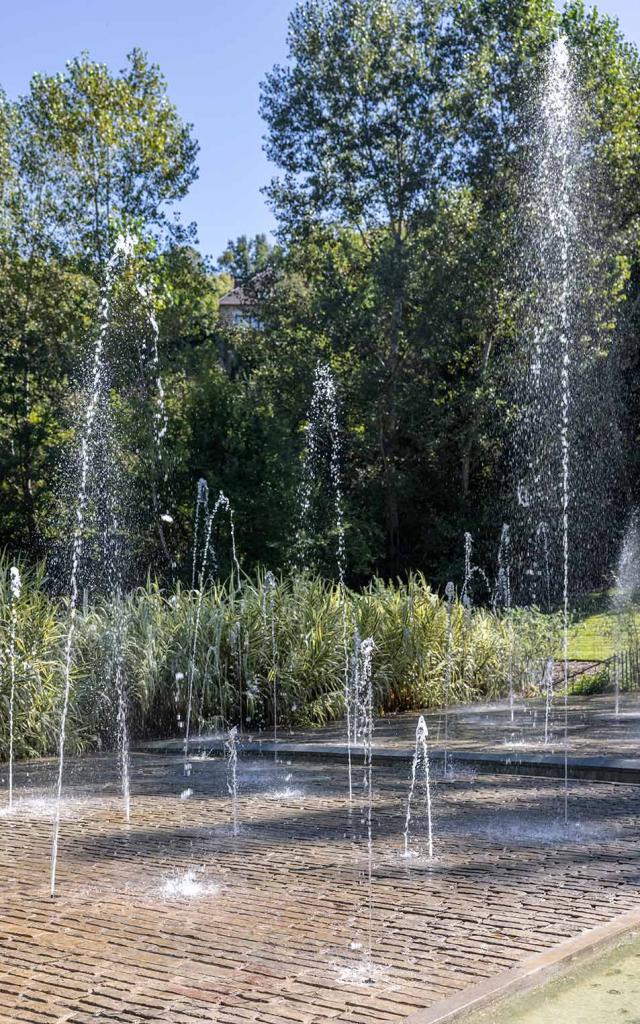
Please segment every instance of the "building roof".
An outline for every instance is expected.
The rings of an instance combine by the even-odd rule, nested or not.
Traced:
[[[236,286],[228,293],[220,299],[220,305],[234,307],[248,306],[252,305],[254,300],[246,294],[242,286]]]

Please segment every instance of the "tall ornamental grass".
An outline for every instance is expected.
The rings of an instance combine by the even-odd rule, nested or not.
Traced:
[[[267,728],[272,724],[274,683],[278,698],[278,720],[283,727],[311,727],[339,717],[344,713],[345,680],[356,636],[374,638],[373,678],[377,711],[389,713],[439,705],[447,686],[451,703],[498,697],[507,691],[510,675],[523,690],[536,688],[546,659],[557,647],[557,618],[534,611],[516,611],[510,618],[482,608],[469,610],[455,599],[449,607],[419,573],[400,584],[375,579],[362,592],[347,591],[318,577],[298,573],[270,579],[259,573],[256,578],[209,583],[202,594],[179,587],[169,594],[152,581],[122,598],[100,598],[79,608],[74,645],[71,714],[68,731],[70,749],[78,751],[113,745],[117,704],[114,683],[116,659],[121,658],[127,687],[131,736],[135,738],[180,735],[186,724],[188,689],[192,683],[191,734],[242,722],[249,731]],[[68,614],[68,602],[48,596],[43,567],[23,571],[23,589],[16,606],[16,751],[20,757],[51,753],[56,749]],[[9,563],[0,559],[0,748],[6,753],[8,742],[9,661],[11,606]]]

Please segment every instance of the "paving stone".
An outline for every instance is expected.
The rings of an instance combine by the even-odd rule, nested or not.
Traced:
[[[376,767],[374,850],[371,895],[373,964],[384,969],[366,986],[347,972],[359,968],[367,945],[368,895],[366,846],[359,807],[348,809],[345,768],[313,762],[276,767],[266,761],[240,762],[241,834],[231,835],[225,771],[219,760],[197,761],[189,783],[195,798],[180,800],[185,784],[180,760],[164,755],[135,755],[132,774],[133,811],[130,826],[122,820],[113,757],[71,759],[61,831],[57,896],[51,901],[48,890],[51,825],[33,798],[43,796],[56,768],[51,762],[17,766],[18,811],[0,818],[0,1023],[59,1024],[110,1021],[126,1024],[372,1024],[397,1022],[461,989],[508,969],[531,955],[639,906],[636,846],[640,838],[640,787],[576,782],[570,789],[571,828],[562,826],[562,786],[555,780],[464,775],[433,784],[436,860],[401,858],[407,771],[401,766]],[[186,872],[211,891],[199,898],[168,897],[163,886]],[[424,824],[417,813],[414,846],[424,848]]]

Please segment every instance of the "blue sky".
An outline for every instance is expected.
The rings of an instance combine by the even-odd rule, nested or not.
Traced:
[[[0,39],[0,83],[11,98],[26,91],[31,73],[62,71],[65,61],[84,50],[115,69],[122,66],[126,53],[137,44],[159,63],[168,80],[171,96],[185,119],[193,123],[200,146],[200,177],[182,208],[184,220],[197,220],[202,250],[218,257],[228,238],[272,229],[273,220],[259,191],[273,173],[261,151],[262,123],[258,115],[259,84],[266,70],[285,59],[287,16],[295,0],[89,0],[10,0],[4,6]],[[640,44],[640,0],[602,0],[598,9],[617,16],[626,35]]]

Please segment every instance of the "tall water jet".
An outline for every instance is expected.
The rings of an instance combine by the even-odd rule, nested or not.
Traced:
[[[163,381],[160,368],[159,347],[160,331],[151,290],[146,282],[138,281],[136,286],[150,334],[150,343],[143,338],[142,353],[142,362],[150,366],[153,379],[154,394],[152,424],[152,430],[155,453],[156,470],[152,476],[151,483],[153,506],[158,534],[163,553],[171,569],[175,569],[176,565],[168,547],[164,530],[165,524],[173,524],[173,518],[167,511],[163,512],[158,486],[159,481],[166,487],[168,476],[165,465],[164,452],[164,443],[168,428],[168,419]]]
[[[472,589],[474,580],[479,579],[488,598],[492,595],[493,589],[486,573],[481,567],[473,563],[473,538],[471,532],[464,532],[464,571],[463,584],[461,592],[461,600],[467,599],[467,605],[470,607],[473,601],[474,594]]]
[[[362,744],[363,754],[363,803],[364,819],[366,823],[367,853],[367,965],[372,963],[373,922],[372,907],[373,898],[372,887],[373,865],[373,736],[374,722],[372,670],[372,662],[375,646],[374,640],[370,637],[360,643],[359,690],[359,705],[360,719],[359,738]]]
[[[358,629],[356,628],[353,635],[351,652],[347,695],[349,736],[351,749],[357,744],[359,732],[359,710],[360,696],[361,664],[362,660],[361,649],[362,640]]]
[[[469,633],[471,628],[473,600],[475,595],[474,582],[478,580],[488,600],[493,592],[487,575],[482,568],[473,562],[473,538],[471,533],[467,531],[464,535],[464,568],[463,583],[460,593],[460,599],[463,609],[463,628],[462,635],[464,675],[466,680],[469,662],[467,656],[467,646]]]
[[[207,560],[209,555],[209,549],[213,524],[213,518],[207,509],[205,517],[204,534],[202,553],[202,558],[199,571],[194,625],[192,633],[190,658],[188,667],[187,686],[187,706],[185,722],[185,732],[183,744],[184,774],[188,776],[191,771],[191,765],[188,760],[194,681],[200,629],[200,624],[205,585]],[[200,481],[198,487],[198,503],[200,499]]]
[[[637,646],[635,615],[635,602],[640,586],[640,530],[638,510],[634,509],[625,531],[613,580],[614,584],[611,599],[611,607],[614,618],[614,657],[613,661],[614,675],[614,704],[615,714],[619,715],[622,660],[632,643]]]
[[[328,491],[331,519],[331,530],[335,532],[334,555],[339,584],[344,587],[346,572],[346,557],[344,511],[341,471],[342,454],[336,382],[329,365],[319,363],[315,371],[305,437],[305,447],[299,496],[300,522],[298,533],[298,545],[304,566],[308,568],[311,540],[318,535],[318,523],[314,521],[314,514],[322,497],[328,497],[324,483],[329,484]]]
[[[549,540],[549,531],[547,523],[543,521],[539,523],[536,529],[535,539],[536,559],[536,566],[542,563],[541,568],[534,569],[534,574],[538,577],[542,577],[543,583],[543,592],[545,604],[545,611],[550,612],[552,607],[551,592],[551,574]],[[534,604],[539,604],[538,597],[535,588],[533,594]]]
[[[349,680],[348,653],[346,657],[345,680],[345,694],[346,714],[347,718],[346,725],[347,747],[348,792],[349,802],[351,803],[353,799],[353,781],[352,758],[352,752],[351,733],[352,729],[350,719],[350,708],[351,698],[349,690]]]
[[[352,728],[350,718],[350,663],[348,609],[345,591],[346,569],[346,553],[343,494],[341,472],[342,457],[336,383],[329,365],[319,363],[314,374],[312,397],[309,411],[300,495],[300,526],[298,532],[298,548],[302,550],[303,566],[308,569],[309,535],[317,535],[318,530],[313,528],[312,516],[314,501],[322,491],[322,467],[328,466],[328,480],[330,492],[333,496],[333,527],[336,536],[335,553],[341,608],[344,660],[343,690],[345,703],[349,802],[353,800],[352,743]]]
[[[195,619],[191,639],[191,646],[187,680],[187,705],[183,746],[184,770],[186,775],[190,774],[191,767],[188,760],[192,715],[194,686],[202,610],[207,578],[207,566],[210,558],[215,571],[217,566],[212,537],[214,523],[220,510],[226,511],[229,517],[230,527],[232,563],[232,578],[235,570],[239,587],[240,583],[240,566],[237,558],[233,512],[229,500],[221,490],[212,509],[209,508],[209,491],[205,480],[199,480],[197,487],[194,532],[193,572],[194,577],[198,558],[198,529],[200,518],[204,518],[197,585]]]
[[[9,655],[10,688],[9,705],[9,764],[8,787],[8,800],[9,812],[13,807],[13,780],[14,758],[14,721],[16,686],[16,653],[17,631],[17,607],[21,594],[21,578],[19,569],[13,565],[10,569],[10,632]]]
[[[193,541],[192,572],[191,589],[195,591],[198,578],[199,551],[201,522],[206,519],[208,509],[209,491],[207,482],[204,478],[200,478],[197,483],[194,519]]]
[[[234,511],[227,497],[220,491],[216,507],[220,507],[224,508],[228,515],[231,546],[231,577],[233,582],[233,575],[235,571],[235,586],[238,591],[241,587],[241,569],[237,554],[235,527]]]
[[[574,215],[571,205],[570,155],[573,147],[570,118],[572,87],[566,42],[561,38],[556,45],[551,69],[548,112],[549,124],[559,127],[559,142],[562,159],[560,186],[560,206],[556,209],[555,225],[558,239],[562,284],[560,295],[560,342],[562,354],[561,388],[562,398],[561,438],[562,458],[562,530],[563,574],[563,641],[564,697],[565,819],[568,820],[568,642],[569,620],[569,539],[570,461],[569,426],[571,373],[569,274],[570,248],[570,235],[574,227]]]
[[[122,662],[119,660],[116,667],[116,677],[115,682],[118,700],[117,721],[119,765],[125,821],[130,822],[130,770],[129,747],[127,703]]]
[[[545,695],[545,712],[544,743],[546,747],[549,742],[549,729],[551,712],[554,694],[554,658],[548,658],[546,664],[541,684],[541,688]]]
[[[104,386],[104,354],[110,327],[111,297],[115,274],[121,260],[130,257],[133,252],[133,238],[118,236],[112,254],[106,265],[99,310],[99,320],[89,377],[89,399],[86,405],[80,442],[80,477],[75,509],[75,522],[72,541],[72,558],[70,578],[69,617],[63,660],[63,675],[62,704],[59,729],[58,763],[51,851],[50,884],[51,897],[55,896],[58,849],[60,826],[67,722],[70,702],[74,639],[76,630],[79,596],[79,570],[83,551],[90,470],[96,418]]]
[[[540,446],[531,459],[535,478],[531,481],[538,490],[535,508],[550,501],[559,512],[559,524],[562,607],[562,650],[564,705],[564,819],[568,817],[568,663],[571,447],[570,442],[572,336],[575,330],[575,262],[579,231],[577,198],[579,154],[577,101],[567,41],[561,36],[553,45],[548,62],[538,118],[538,161],[531,184],[537,261],[536,273],[540,300],[531,369],[535,387],[535,414],[539,419]],[[549,407],[555,402],[559,408],[554,411],[559,448],[557,461],[552,455],[555,446],[554,425],[548,423]],[[549,479],[549,473],[559,472],[559,479]]]
[[[265,623],[270,632],[271,650],[272,702],[274,760],[277,764],[278,724],[278,673],[275,612],[275,601],[277,589],[277,582],[273,573],[269,570],[265,575],[263,593],[263,616]]]
[[[162,450],[168,427],[168,419],[166,407],[164,387],[160,370],[159,345],[160,331],[150,290],[147,284],[143,282],[138,282],[137,287],[138,293],[143,301],[146,318],[151,331],[150,358],[154,374],[155,393],[153,419],[154,425],[153,435],[156,452],[156,457],[164,478],[166,482],[167,475],[163,468],[163,457]]]
[[[102,559],[101,575],[106,582],[112,614],[109,618],[107,657],[105,677],[113,682],[116,700],[115,728],[118,766],[120,778],[124,817],[128,824],[130,820],[131,801],[130,796],[130,773],[128,711],[128,693],[126,667],[127,608],[123,593],[123,572],[124,562],[121,532],[114,492],[120,490],[121,486],[117,472],[115,479],[110,479],[107,494],[107,512],[102,541]],[[109,452],[114,460],[115,453]],[[107,437],[112,433],[107,429]]]
[[[433,844],[432,811],[430,776],[430,768],[427,741],[428,741],[428,731],[426,722],[423,716],[420,716],[417,723],[415,748],[412,763],[411,779],[407,803],[404,832],[404,854],[407,858],[411,856],[410,845],[410,828],[412,817],[412,805],[416,789],[416,785],[422,778],[423,784],[423,798],[427,817],[428,839],[428,852],[429,858],[433,858]]]
[[[508,524],[503,524],[498,552],[498,563],[496,585],[493,600],[494,612],[500,607],[507,619],[508,649],[508,684],[510,719],[513,724],[514,718],[514,689],[513,666],[514,644],[513,627],[511,581],[510,556],[510,530]]]
[[[236,837],[239,833],[239,815],[238,792],[237,764],[238,758],[238,730],[235,725],[229,729],[225,745],[225,749],[227,780],[227,789],[230,797],[231,809],[232,834]]]
[[[469,589],[472,579],[474,569],[472,565],[472,552],[473,540],[472,535],[469,531],[465,531],[464,536],[464,573],[462,591],[461,590],[462,597],[466,597],[470,599]]]
[[[579,588],[598,585],[593,573],[602,571],[603,553],[595,547],[607,530],[605,523],[614,458],[609,441],[615,419],[607,388],[597,295],[595,246],[589,244],[595,213],[590,199],[592,167],[597,142],[586,137],[586,122],[578,79],[566,39],[560,35],[550,49],[530,118],[530,146],[522,176],[521,255],[519,263],[523,296],[521,345],[514,374],[514,393],[522,415],[514,433],[518,533],[528,547],[543,542],[554,572],[546,571],[551,600],[561,608],[564,716],[564,819],[568,818],[568,645],[571,594]],[[603,446],[595,463],[593,437],[601,438]],[[535,588],[523,594],[526,599],[536,598]],[[536,587],[537,572],[529,576]]]
[[[447,624],[447,631],[444,682],[444,709],[445,713],[444,732],[443,773],[447,777],[450,766],[448,756],[450,691],[451,687],[453,667],[453,608],[455,596],[455,584],[450,580],[446,585],[445,589]]]
[[[497,570],[496,583],[493,601],[494,608],[501,607],[510,609],[511,605],[510,560],[510,529],[508,524],[503,524],[501,532],[497,561]]]
[[[113,634],[113,666],[117,705],[117,713],[116,717],[118,760],[125,821],[130,822],[131,799],[130,794],[130,764],[128,718],[128,698],[123,651],[125,640],[126,623],[124,605],[119,589],[113,598],[116,611],[116,622]]]

